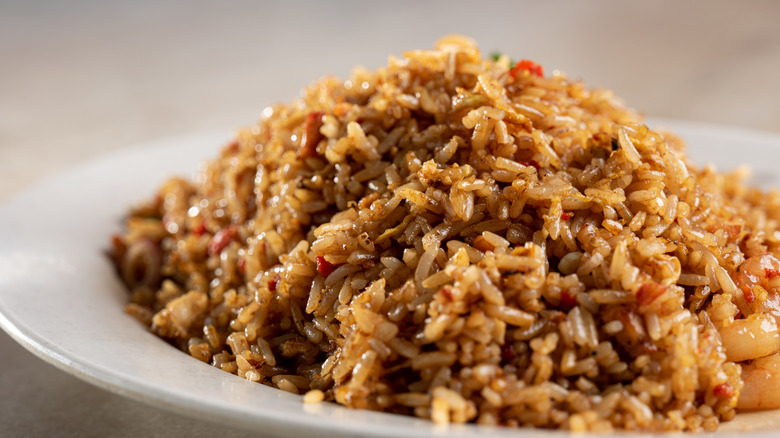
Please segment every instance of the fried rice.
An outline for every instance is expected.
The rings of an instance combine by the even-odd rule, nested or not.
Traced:
[[[299,100],[267,108],[258,123],[242,131],[191,179],[170,178],[152,200],[132,209],[111,250],[120,275],[132,293],[127,310],[158,335],[197,359],[250,380],[304,396],[304,402],[330,401],[347,406],[428,418],[434,422],[560,428],[576,431],[643,430],[714,430],[740,408],[766,407],[767,401],[748,373],[761,361],[777,362],[780,271],[780,196],[744,186],[738,174],[727,175],[690,163],[679,138],[652,129],[609,91],[590,89],[558,72],[546,75],[539,64],[502,55],[484,57],[470,38],[448,35],[431,50],[412,50],[375,71],[356,69],[347,81],[327,77],[307,87]]]

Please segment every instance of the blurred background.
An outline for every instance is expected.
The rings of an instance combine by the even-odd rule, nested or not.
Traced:
[[[388,55],[430,46],[444,34],[461,33],[474,37],[485,54],[496,51],[537,61],[549,72],[557,69],[594,87],[610,88],[645,115],[731,125],[780,133],[780,25],[780,2],[769,0],[741,1],[591,1],[585,2],[451,1],[333,2],[307,1],[273,2],[183,0],[179,1],[137,0],[130,2],[86,0],[57,1],[3,0],[0,4],[0,203],[29,185],[98,155],[150,141],[205,131],[234,130],[254,122],[266,105],[295,98],[302,86],[328,74],[344,78],[356,64],[373,69],[385,63]],[[210,436],[217,432],[225,436],[242,436],[246,433],[165,413],[83,383],[36,359],[0,332],[0,436]]]

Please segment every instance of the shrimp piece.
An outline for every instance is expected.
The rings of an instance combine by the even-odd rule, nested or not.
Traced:
[[[737,404],[737,409],[765,409],[780,408],[780,331],[778,327],[780,323],[780,259],[771,253],[748,258],[738,267],[734,282],[742,293],[735,296],[734,302],[744,317],[719,330],[721,338],[728,360],[738,362],[753,359],[751,363],[742,363],[742,379],[744,383]]]
[[[730,325],[724,327],[719,330],[720,337],[728,360],[738,362],[763,357],[774,353],[780,350],[780,333],[777,322],[771,316],[760,314],[753,314],[744,319],[737,319]]]
[[[747,258],[737,269],[735,283],[742,294],[735,297],[735,303],[744,316],[756,313],[762,313],[771,315],[780,323],[780,275],[780,259],[771,253]]]
[[[751,364],[742,364],[742,377],[744,385],[740,393],[737,405],[737,409],[771,409],[780,408],[780,368],[780,354],[776,353],[770,356],[760,358],[755,360]]]

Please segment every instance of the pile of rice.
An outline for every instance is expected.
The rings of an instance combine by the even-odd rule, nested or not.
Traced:
[[[305,396],[305,402],[324,401],[454,423],[561,428],[577,431],[640,430],[712,430],[733,416],[742,385],[739,364],[728,358],[719,332],[745,316],[738,303],[743,294],[734,281],[738,266],[750,256],[779,252],[780,197],[746,188],[732,178],[688,163],[679,140],[652,130],[608,91],[591,90],[557,72],[546,76],[532,61],[513,64],[507,55],[485,60],[470,39],[453,35],[440,40],[433,50],[411,50],[375,72],[357,69],[346,82],[327,77],[307,87],[298,101],[265,109],[259,123],[240,132],[215,160],[203,164],[193,181],[175,178],[166,182],[152,201],[133,209],[113,244],[118,270],[133,294],[127,311],[148,325],[152,331],[199,360],[241,377]]]

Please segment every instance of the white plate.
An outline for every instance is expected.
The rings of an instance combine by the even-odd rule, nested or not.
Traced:
[[[92,161],[21,193],[0,209],[0,326],[36,355],[68,372],[104,388],[169,410],[271,433],[297,434],[314,433],[320,437],[371,436],[401,437],[494,435],[530,438],[548,436],[554,432],[461,426],[435,427],[429,422],[407,417],[348,409],[332,404],[304,405],[300,397],[241,379],[195,360],[160,340],[123,312],[126,295],[105,255],[110,235],[119,229],[120,219],[130,205],[149,197],[163,180],[172,174],[189,175],[202,160],[216,155],[218,148],[229,140],[227,132],[181,138],[130,149]],[[759,184],[778,186],[778,173],[774,163],[780,162],[780,135],[678,121],[656,121],[650,125],[669,127],[686,139],[696,163],[712,162],[723,170],[745,161],[753,167]],[[738,419],[723,426],[717,436],[738,436],[734,431],[755,430],[753,436],[769,438],[780,425],[780,411],[740,414]]]

